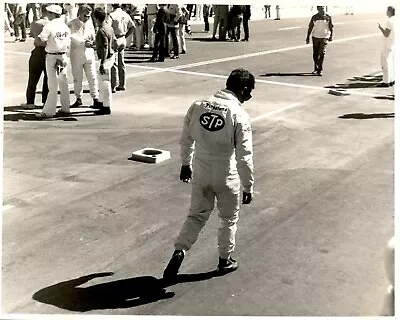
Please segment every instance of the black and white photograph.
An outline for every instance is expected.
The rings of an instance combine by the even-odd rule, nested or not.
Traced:
[[[254,0],[244,3],[234,0],[216,3],[175,4],[112,2],[4,2],[2,42],[2,121],[1,310],[1,319],[80,319],[88,316],[112,319],[143,316],[338,317],[395,316],[395,218],[396,214],[395,137],[396,79],[399,74],[396,2],[392,0],[372,1],[279,1],[269,4]]]

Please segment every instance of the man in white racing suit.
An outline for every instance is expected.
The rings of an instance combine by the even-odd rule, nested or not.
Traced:
[[[226,82],[226,89],[221,90],[208,99],[200,100],[193,103],[187,112],[180,142],[182,163],[180,179],[185,182],[189,182],[192,178],[192,165],[193,175],[190,211],[175,242],[175,250],[171,259],[164,272],[164,279],[176,276],[178,272],[186,251],[191,248],[209,217],[214,207],[214,202],[216,197],[221,223],[218,233],[219,262],[217,270],[221,275],[238,269],[238,263],[230,256],[235,248],[235,235],[239,218],[240,196],[240,181],[243,187],[243,204],[250,204],[252,197],[254,180],[253,175],[253,165],[252,134],[249,115],[242,107],[242,103],[250,99],[255,85],[255,78],[249,71],[242,69],[237,69],[232,71]]]

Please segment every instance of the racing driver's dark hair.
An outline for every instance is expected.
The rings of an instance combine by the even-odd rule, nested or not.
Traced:
[[[238,69],[233,70],[229,76],[226,82],[226,89],[227,89],[235,93],[239,92],[239,91],[244,89],[246,86],[249,90],[253,90],[255,87],[255,79],[254,77],[249,71],[242,68],[238,68]]]

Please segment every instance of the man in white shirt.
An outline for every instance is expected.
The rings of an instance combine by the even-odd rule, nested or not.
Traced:
[[[113,29],[115,34],[116,42],[118,47],[114,65],[111,69],[111,82],[112,92],[118,91],[122,91],[126,90],[125,84],[126,78],[126,68],[124,58],[125,49],[127,45],[127,39],[134,31],[135,27],[134,23],[131,18],[126,12],[122,10],[120,4],[112,4],[113,10],[108,16],[107,22]],[[117,82],[117,77],[118,79],[118,85]]]
[[[59,5],[51,5],[46,8],[50,22],[45,25],[42,32],[39,34],[39,38],[46,43],[46,72],[48,79],[48,85],[49,91],[46,102],[41,113],[37,115],[40,118],[45,118],[52,117],[56,114],[58,87],[60,87],[60,94],[61,110],[59,111],[59,115],[68,115],[70,110],[70,100],[67,75],[68,58],[67,54],[69,50],[71,38],[70,35],[70,30],[63,20],[61,19],[62,9]]]
[[[92,8],[88,5],[85,4],[80,6],[78,13],[78,17],[69,22],[68,26],[71,31],[71,46],[70,55],[73,78],[74,78],[74,92],[76,97],[76,101],[71,107],[78,107],[82,105],[82,95],[83,89],[82,87],[83,75],[84,70],[88,81],[91,96],[93,99],[93,107],[97,109],[102,107],[98,99],[99,97],[99,89],[96,75],[95,56],[93,47],[95,38],[95,31],[91,17]]]
[[[323,68],[323,63],[326,52],[326,48],[328,41],[332,41],[333,33],[333,27],[332,18],[327,14],[325,12],[324,6],[317,6],[318,13],[313,16],[310,21],[306,39],[306,43],[308,44],[310,40],[310,35],[312,34],[313,49],[314,71],[311,73],[321,76]]]
[[[383,27],[378,23],[378,27],[384,36],[383,41],[383,45],[381,53],[381,63],[383,74],[383,82],[377,85],[379,87],[388,87],[394,85],[394,52],[395,44],[394,46],[395,32],[395,7],[389,6],[386,13],[388,17]]]

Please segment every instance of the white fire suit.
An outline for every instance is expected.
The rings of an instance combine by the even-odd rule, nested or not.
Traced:
[[[189,250],[208,219],[214,207],[214,202],[216,197],[221,223],[218,234],[218,245],[220,258],[227,259],[234,250],[235,242],[236,225],[239,218],[240,196],[240,181],[243,186],[243,192],[252,192],[254,180],[253,175],[253,165],[252,134],[249,116],[233,93],[226,89],[222,89],[209,99],[195,101],[189,109],[185,118],[183,130],[180,142],[182,165],[193,165],[193,176],[190,212],[175,242],[175,249],[180,250]]]
[[[96,67],[94,49],[85,46],[85,41],[89,40],[93,42],[95,38],[95,32],[92,20],[90,19],[84,23],[78,18],[71,20],[68,25],[71,31],[71,41],[70,58],[74,83],[74,91],[76,98],[81,98],[83,90],[82,86],[83,76],[83,72],[84,70],[88,82],[91,96],[94,100],[99,98],[99,91],[96,73]]]

